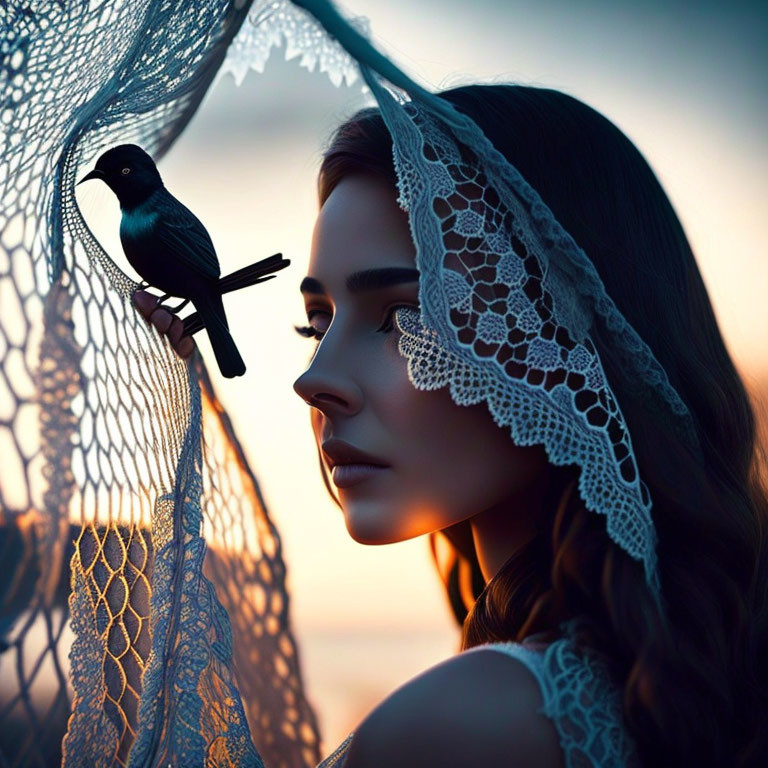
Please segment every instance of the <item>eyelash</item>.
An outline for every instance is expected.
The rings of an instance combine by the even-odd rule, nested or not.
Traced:
[[[394,312],[398,309],[407,307],[411,305],[400,304],[398,305],[393,305],[387,312],[384,322],[375,331],[387,333],[394,329]],[[320,341],[325,334],[325,331],[319,331],[309,324],[305,326],[294,326],[297,333],[306,338],[311,338]],[[309,319],[311,320],[313,312],[318,310],[314,310],[309,312]]]

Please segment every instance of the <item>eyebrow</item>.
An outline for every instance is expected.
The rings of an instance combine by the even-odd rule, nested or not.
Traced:
[[[358,293],[372,290],[376,290],[399,284],[419,281],[419,271],[412,268],[390,267],[388,268],[371,269],[355,272],[349,275],[346,280],[346,288],[351,293]],[[314,278],[307,276],[301,281],[300,288],[301,293],[328,294],[322,283]]]

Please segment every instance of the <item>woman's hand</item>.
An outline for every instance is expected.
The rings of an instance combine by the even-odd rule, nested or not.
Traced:
[[[158,306],[158,298],[146,291],[138,290],[133,293],[133,303],[145,319],[153,324],[160,333],[167,336],[177,354],[185,360],[193,354],[196,346],[194,341],[190,336],[183,337],[183,322],[179,317],[162,307]]]

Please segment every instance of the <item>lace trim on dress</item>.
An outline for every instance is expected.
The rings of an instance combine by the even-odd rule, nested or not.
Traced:
[[[354,735],[352,731],[337,749],[329,756],[320,763],[316,768],[343,768],[343,765]]]
[[[610,677],[607,666],[596,651],[578,647],[571,637],[564,637],[544,647],[539,644],[507,642],[486,644],[471,650],[490,648],[523,662],[537,680],[542,694],[543,704],[539,712],[551,719],[557,731],[564,757],[566,768],[641,768],[634,741],[623,723],[620,693]]]

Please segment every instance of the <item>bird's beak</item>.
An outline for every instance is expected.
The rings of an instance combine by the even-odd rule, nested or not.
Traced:
[[[104,172],[94,169],[81,179],[76,185],[78,185],[88,180],[95,179],[100,179],[104,180],[105,176]]]

